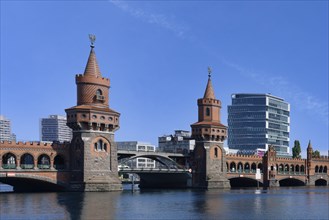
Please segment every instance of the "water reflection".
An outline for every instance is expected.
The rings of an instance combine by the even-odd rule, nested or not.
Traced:
[[[189,190],[143,190],[132,193],[131,191],[98,193],[0,193],[0,219],[119,219],[317,219],[328,219],[329,191],[329,187],[302,187],[300,188],[282,188],[266,190],[247,189],[231,190],[211,190],[207,191]]]

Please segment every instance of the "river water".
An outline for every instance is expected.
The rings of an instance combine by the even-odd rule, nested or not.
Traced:
[[[128,186],[123,192],[61,193],[22,193],[4,192],[0,193],[0,219],[94,219],[213,219],[329,219],[329,186],[322,187],[284,187],[266,190],[258,190],[253,188],[241,189],[219,190],[140,190],[130,191]]]

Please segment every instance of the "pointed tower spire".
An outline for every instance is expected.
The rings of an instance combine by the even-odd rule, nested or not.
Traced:
[[[97,62],[96,56],[94,50],[94,43],[96,39],[95,35],[89,34],[89,38],[91,43],[90,47],[91,47],[90,55],[89,56],[86,67],[84,73],[84,75],[92,76],[101,77],[101,73]]]
[[[312,149],[311,140],[310,141],[309,139],[308,148]]]
[[[216,99],[214,94],[213,85],[212,87],[211,76],[212,70],[209,66],[208,69],[208,81],[204,95],[204,97],[202,98],[206,99],[204,98],[212,99]]]

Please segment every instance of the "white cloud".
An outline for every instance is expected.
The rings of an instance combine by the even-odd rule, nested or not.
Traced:
[[[172,32],[178,37],[185,39],[186,37],[186,32],[189,29],[185,26],[187,25],[179,24],[173,17],[169,18],[168,16],[161,14],[151,13],[141,9],[133,7],[126,2],[110,0],[109,2],[111,3],[123,11],[138,19],[142,20],[144,22],[156,25]]]

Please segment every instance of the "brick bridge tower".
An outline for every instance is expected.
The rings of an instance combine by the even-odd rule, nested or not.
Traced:
[[[192,186],[199,188],[229,188],[230,186],[229,180],[226,177],[226,164],[225,151],[223,147],[223,142],[227,136],[227,127],[221,124],[220,117],[221,101],[216,99],[215,97],[211,79],[211,69],[208,67],[208,81],[203,98],[198,99],[197,103],[198,105],[198,122],[191,125],[192,131],[192,138],[195,139],[196,143],[194,150],[193,161],[193,165],[192,169],[193,171]]]
[[[119,113],[109,108],[109,97],[110,79],[102,77],[96,58],[94,47],[95,36],[90,34],[91,46],[91,50],[84,73],[76,75],[77,93],[77,106],[72,107],[65,110],[67,115],[67,124],[73,131],[73,136],[70,148],[70,159],[71,175],[70,182],[71,190],[82,191],[111,191],[122,190],[122,186],[118,176],[117,148],[114,141],[114,132],[119,129]]]

